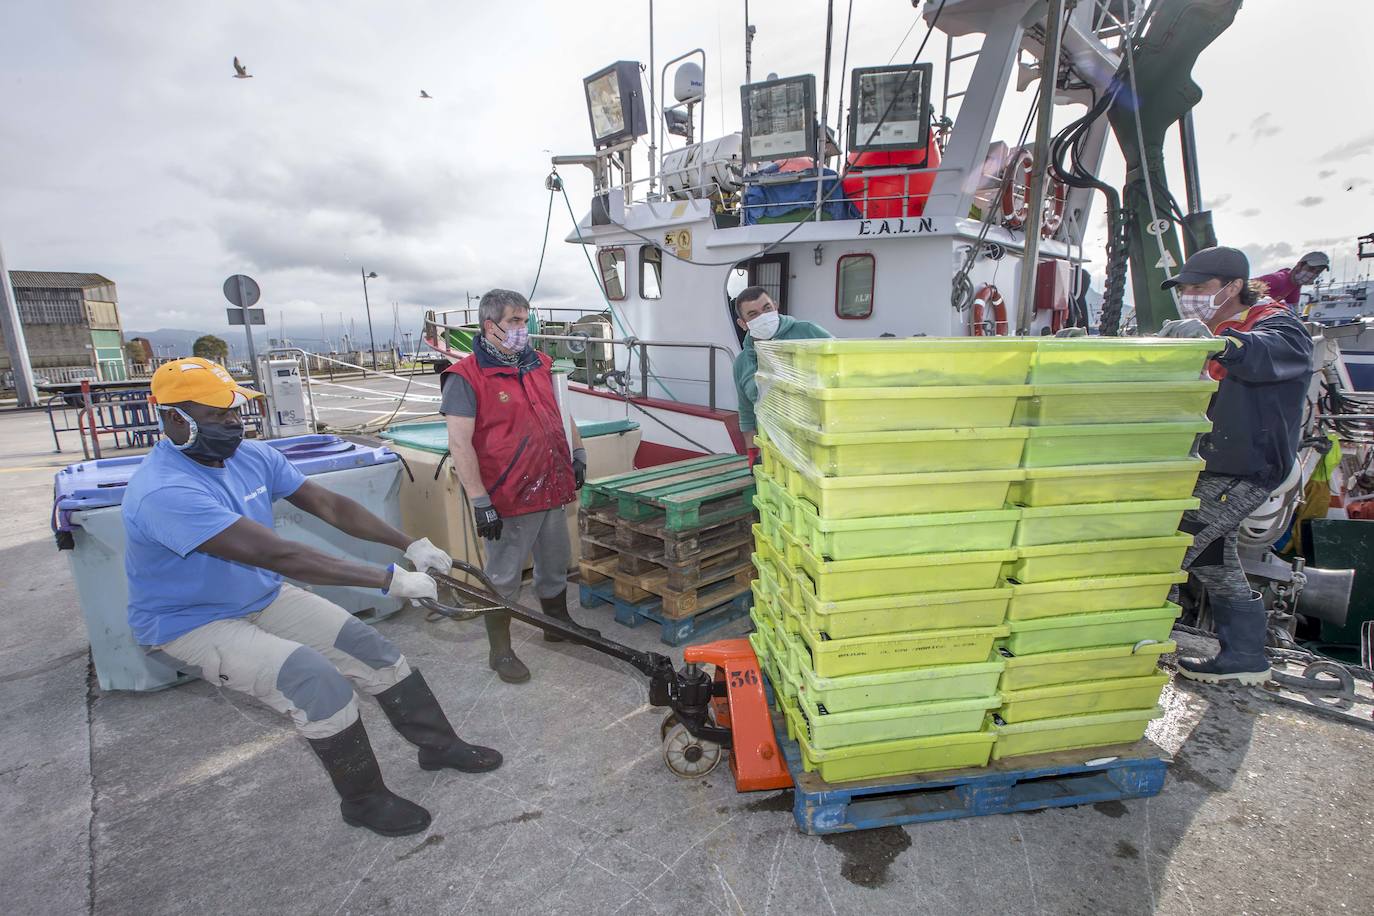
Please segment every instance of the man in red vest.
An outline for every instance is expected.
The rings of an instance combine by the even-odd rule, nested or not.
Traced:
[[[525,560],[534,552],[534,588],[544,612],[596,637],[599,632],[573,623],[567,610],[566,577],[571,558],[565,510],[585,479],[586,457],[575,423],[571,425],[571,450],[555,394],[550,358],[528,346],[529,303],[523,295],[512,290],[492,289],[481,297],[478,313],[480,331],[474,340],[471,354],[445,371],[440,411],[447,419],[450,452],[456,471],[474,511],[477,533],[485,540],[485,572],[503,597],[512,601],[518,593]],[[489,665],[506,683],[528,682],[531,673],[512,651],[509,614],[486,613],[485,618],[490,648]],[[562,638],[545,632],[545,641],[559,642]]]

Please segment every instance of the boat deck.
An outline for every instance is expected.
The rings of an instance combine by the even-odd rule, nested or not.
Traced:
[[[1174,685],[1166,694],[1168,713],[1148,734],[1175,757],[1162,793],[1153,798],[822,836],[802,836],[793,820],[791,792],[738,795],[725,768],[697,782],[676,779],[659,759],[659,711],[647,706],[644,680],[627,668],[575,645],[544,643],[534,629],[515,625],[533,681],[507,686],[488,671],[481,623],[426,622],[421,611],[407,610],[378,625],[427,676],[464,737],[502,749],[508,762],[491,774],[424,773],[370,702],[362,707],[390,785],[434,811],[427,835],[387,840],[342,824],[326,776],[286,721],[250,701],[199,682],[152,694],[100,693],[90,677],[85,632],[70,573],[47,528],[52,472],[72,459],[54,454],[43,414],[0,412],[0,501],[10,508],[0,538],[0,813],[7,841],[0,872],[8,913],[298,913],[913,913],[1368,913],[1367,863],[1374,857],[1374,803],[1368,772],[1374,733],[1271,703],[1251,690]],[[604,606],[578,615],[629,644],[662,650],[657,629],[620,627]],[[747,619],[720,632],[738,636]]]

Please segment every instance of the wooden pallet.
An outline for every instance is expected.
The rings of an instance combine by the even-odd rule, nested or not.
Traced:
[[[583,606],[588,608],[606,604],[613,604],[616,622],[632,629],[646,622],[659,624],[661,632],[660,639],[664,644],[676,647],[697,640],[747,614],[752,604],[752,596],[748,590],[736,594],[732,582],[721,583],[701,593],[704,608],[687,617],[668,617],[663,613],[662,599],[653,598],[640,602],[629,602],[616,596],[613,584],[609,579],[595,584],[582,583],[580,587],[580,599]]]
[[[668,565],[685,562],[702,555],[709,545],[734,533],[748,535],[757,516],[752,507],[738,507],[736,514],[719,518],[710,524],[688,529],[676,530],[665,528],[664,519],[641,521],[621,519],[612,506],[598,509],[579,509],[579,527],[584,543],[590,542],[597,547],[588,556],[597,558],[616,553],[625,553]]]
[[[807,834],[839,833],[903,824],[1089,804],[1152,796],[1162,791],[1170,757],[1149,739],[1125,746],[1095,748],[996,760],[984,767],[833,784],[822,780],[818,773],[804,771],[799,745],[789,738],[782,714],[773,713],[774,728],[795,783],[794,816],[801,831]]]
[[[630,521],[661,520],[664,529],[678,531],[709,525],[722,520],[735,517],[751,508],[756,482],[744,456],[722,455],[689,460],[599,480],[583,487],[582,507],[590,509],[614,502],[619,519]]]
[[[694,539],[696,549],[689,557],[669,559],[665,554],[665,544],[659,541],[650,541],[647,548],[624,547],[606,539],[584,535],[580,540],[580,558],[592,561],[616,559],[616,573],[626,576],[639,576],[663,570],[668,574],[666,585],[669,590],[682,591],[700,583],[702,568],[717,567],[732,560],[747,561],[753,550],[753,534],[746,525],[732,524],[710,534]]]
[[[702,564],[693,578],[685,582],[674,576],[675,571],[663,568],[643,573],[620,572],[618,555],[595,560],[582,560],[580,564],[581,580],[587,584],[599,584],[608,580],[612,582],[615,597],[630,604],[641,603],[657,599],[661,604],[661,615],[671,619],[680,619],[739,595],[749,594],[754,571],[749,549],[745,548],[723,555],[723,559]],[[669,580],[677,581],[680,587],[673,587]]]

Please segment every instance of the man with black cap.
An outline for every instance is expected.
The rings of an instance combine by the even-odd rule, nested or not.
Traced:
[[[1264,650],[1268,618],[1262,599],[1251,590],[1237,553],[1238,527],[1290,473],[1298,450],[1310,376],[1313,345],[1307,330],[1284,305],[1262,297],[1257,284],[1250,284],[1247,256],[1235,248],[1215,247],[1197,251],[1163,287],[1178,289],[1180,319],[1165,322],[1160,337],[1217,337],[1219,346],[1207,369],[1220,384],[1207,411],[1214,427],[1200,441],[1199,453],[1207,462],[1193,493],[1202,504],[1185,514],[1181,528],[1195,537],[1183,564],[1205,587],[1221,651],[1213,658],[1180,658],[1179,673],[1186,678],[1214,683],[1262,684],[1269,679],[1270,666]]]
[[[1268,296],[1276,301],[1283,302],[1296,312],[1302,287],[1313,282],[1324,271],[1329,270],[1329,258],[1326,253],[1318,251],[1306,253],[1293,268],[1285,268],[1257,278],[1258,282],[1265,284]]]

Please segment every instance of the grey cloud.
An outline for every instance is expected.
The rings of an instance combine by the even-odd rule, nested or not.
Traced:
[[[1264,138],[1276,135],[1284,131],[1282,126],[1270,124],[1271,112],[1264,112],[1251,122],[1249,130],[1251,134],[1259,138]]]
[[[1209,209],[1218,209],[1222,207],[1232,199],[1233,195],[1228,193],[1209,198],[1205,202],[1205,207]]]
[[[1336,169],[1322,169],[1317,174],[1317,179],[1326,179],[1336,174]]]
[[[1258,208],[1247,208],[1247,209],[1240,211],[1240,215],[1244,217],[1251,218],[1259,215],[1262,211]]]
[[[1297,200],[1297,205],[1299,206],[1308,208],[1316,206],[1322,203],[1324,198],[1317,196],[1307,196]]]
[[[1374,132],[1371,132],[1330,149],[1319,157],[1317,161],[1322,162],[1334,162],[1347,160],[1374,152]]]

